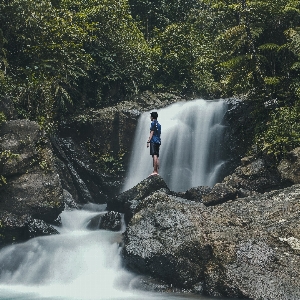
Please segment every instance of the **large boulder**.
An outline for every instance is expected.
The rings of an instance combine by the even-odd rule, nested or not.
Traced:
[[[300,299],[300,226],[298,221],[300,216],[300,184],[288,188],[254,196],[232,200],[222,204],[207,207],[202,204],[177,197],[162,190],[153,193],[139,202],[135,209],[134,214],[127,227],[124,237],[123,257],[127,266],[137,272],[149,275],[185,289],[189,289],[209,295],[261,299]]]
[[[194,223],[200,221],[202,211],[205,210],[205,206],[196,202],[186,200],[175,196],[169,195],[163,191],[157,191],[140,202],[126,230],[124,237],[124,241],[125,245],[123,253],[125,260],[127,266],[137,272],[150,275],[183,288],[190,288],[202,282],[206,260],[208,261],[212,255],[211,249],[204,239],[202,230],[197,230]]]
[[[147,178],[132,188],[128,190],[109,200],[107,204],[107,209],[111,211],[117,211],[124,214],[124,218],[126,223],[131,219],[139,202],[154,192],[160,189],[164,189],[165,191],[170,192],[164,180],[159,175],[155,175]]]
[[[261,193],[284,187],[281,176],[276,167],[276,163],[267,157],[249,156],[241,159],[241,165],[235,169],[235,171],[230,175],[224,178],[223,183],[235,189],[240,190],[243,194],[247,190],[249,195],[252,192],[256,192]]]
[[[44,134],[39,128],[37,123],[26,120],[14,120],[3,123],[0,129],[0,150],[1,156],[0,165],[1,175],[0,198],[0,221],[2,225],[2,232],[0,239],[5,242],[11,241],[24,240],[31,235],[25,232],[30,227],[31,219],[35,219],[43,221],[47,223],[53,223],[64,208],[64,203],[63,190],[61,186],[60,179],[54,165],[54,159],[51,146],[48,140]],[[16,232],[18,227],[26,229],[23,234],[18,234],[11,240],[7,236],[15,236],[9,231]],[[37,230],[42,234],[45,230]]]
[[[297,184],[300,183],[300,146],[287,154],[285,159],[282,160],[278,166],[278,170],[280,173],[284,181],[285,180],[293,184]]]

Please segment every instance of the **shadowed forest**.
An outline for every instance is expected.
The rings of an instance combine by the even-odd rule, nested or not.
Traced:
[[[256,129],[253,135],[253,141],[260,151],[267,152],[280,159],[288,151],[300,145],[300,2],[296,0],[236,0],[232,1],[182,0],[44,0],[2,0],[0,6],[0,98],[10,97],[13,101],[19,117],[37,121],[47,132],[54,132],[61,121],[87,109],[97,109],[114,105],[121,101],[147,90],[155,92],[170,92],[190,98],[200,97],[210,99],[233,97],[252,102],[255,107],[253,117],[256,121]],[[5,121],[5,116],[0,111],[0,121]]]

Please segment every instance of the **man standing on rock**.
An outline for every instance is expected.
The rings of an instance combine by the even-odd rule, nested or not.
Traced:
[[[151,122],[150,131],[150,135],[147,142],[147,148],[148,148],[150,144],[150,155],[152,155],[153,161],[153,169],[154,167],[153,173],[149,175],[158,175],[159,163],[159,152],[161,141],[160,134],[161,136],[161,126],[158,122],[157,120],[158,116],[157,112],[151,112],[150,114]]]

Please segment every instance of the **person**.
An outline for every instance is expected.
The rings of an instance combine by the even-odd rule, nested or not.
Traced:
[[[150,135],[147,141],[147,149],[150,145],[150,155],[152,156],[153,160],[153,172],[149,175],[160,175],[158,174],[159,164],[159,153],[161,142],[161,137],[160,139],[161,131],[161,126],[157,120],[158,116],[158,112],[151,112],[150,114],[151,122],[150,131]]]

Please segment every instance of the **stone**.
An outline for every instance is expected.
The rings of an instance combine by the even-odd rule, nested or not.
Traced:
[[[217,183],[211,190],[208,194],[203,195],[203,198],[202,203],[206,205],[207,206],[219,204],[223,203],[229,200],[233,200],[237,197],[238,193],[238,191],[234,188],[223,183]]]
[[[124,218],[126,223],[130,220],[134,213],[136,207],[140,201],[152,193],[160,189],[166,189],[169,193],[169,189],[164,181],[160,175],[154,175],[156,176],[151,176],[143,180],[143,181],[132,188],[126,191],[111,199],[107,203],[107,209],[111,211],[116,211],[124,214]]]
[[[0,163],[1,174],[6,182],[1,182],[0,191],[0,223],[8,230],[2,230],[2,243],[23,240],[31,237],[30,233],[28,232],[31,220],[38,220],[31,226],[33,235],[38,234],[46,233],[46,223],[50,224],[55,222],[59,215],[64,210],[63,191],[60,180],[55,167],[53,154],[50,142],[39,128],[38,123],[25,120],[12,120],[4,123],[0,128],[0,152],[2,153]],[[39,222],[39,227],[45,229],[38,229],[37,222]],[[50,233],[53,231],[48,228]]]
[[[111,212],[108,212],[102,216],[99,228],[113,231],[120,231],[122,226],[122,221],[121,214],[117,212],[109,211]]]
[[[59,234],[57,230],[53,227],[42,220],[37,219],[33,219],[30,215],[15,215],[6,211],[0,211],[0,247],[10,244],[25,241],[31,238],[55,234]]]
[[[253,156],[241,159],[241,166],[237,167],[234,172],[230,175],[226,176],[222,182],[228,186],[238,190],[247,190],[251,192],[257,192],[261,193],[281,188],[285,186],[282,181],[279,173],[276,167],[275,162],[265,157],[259,157]]]
[[[300,183],[300,147],[298,147],[286,155],[286,158],[281,161],[278,166],[278,170],[280,173],[283,179],[293,184],[297,184]]]
[[[141,274],[145,274],[181,289],[188,289],[196,292],[200,290],[206,295],[223,297],[261,299],[300,299],[300,258],[298,254],[300,237],[300,226],[298,221],[300,216],[300,185],[295,185],[290,187],[243,198],[239,198],[217,205],[207,207],[201,203],[174,196],[163,189],[154,192],[140,200],[135,209],[124,234],[124,246],[122,253],[125,264],[128,268]]]
[[[122,226],[122,218],[120,213],[112,211],[101,214],[100,214],[94,217],[88,222],[87,227],[88,229],[93,230],[103,229],[107,230],[116,231],[120,231]]]
[[[211,192],[212,188],[207,186],[200,186],[198,187],[194,187],[188,190],[184,193],[181,196],[186,199],[198,202],[202,202],[203,196],[208,194]]]

